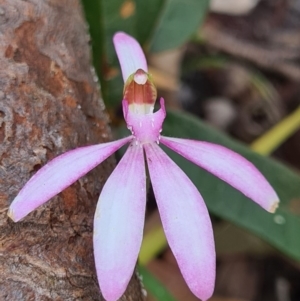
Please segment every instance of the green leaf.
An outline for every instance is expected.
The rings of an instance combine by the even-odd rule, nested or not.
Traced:
[[[136,0],[136,8],[137,20],[136,18],[137,24],[136,28],[137,30],[137,37],[140,43],[143,44],[146,42],[153,33],[155,29],[156,23],[157,25],[157,20],[163,7],[165,0],[153,0],[149,1],[141,0]]]
[[[209,0],[165,0],[156,25],[150,44],[150,51],[157,52],[175,48],[183,44],[195,33],[199,26],[203,21],[207,11],[209,3]]]
[[[176,301],[176,300],[168,291],[159,280],[152,275],[145,267],[139,266],[138,271],[142,277],[143,284],[144,284],[146,289],[151,293],[151,295],[155,297],[157,301]]]
[[[87,20],[89,24],[90,33],[92,40],[93,60],[95,68],[101,83],[102,93],[104,98],[105,104],[110,107],[115,105],[118,100],[119,103],[122,96],[123,83],[119,65],[112,40],[113,35],[118,31],[124,31],[131,35],[136,37],[136,23],[135,2],[128,0],[111,0],[107,1],[103,0],[82,0],[82,2]]]
[[[105,34],[105,47],[107,59],[107,63],[117,65],[118,63],[115,50],[113,45],[112,38],[114,34],[118,31],[123,31],[135,37],[136,37],[136,20],[135,5],[134,1],[114,0],[110,0],[108,1],[102,0],[103,11],[103,15]],[[132,5],[132,14],[127,15],[122,13],[125,9],[126,5],[128,6]]]
[[[91,38],[92,51],[93,55],[93,64],[96,70],[98,76],[102,85],[104,81],[103,73],[101,72],[102,68],[102,63],[101,59],[104,55],[104,47],[103,43],[104,31],[102,15],[103,13],[100,0],[96,0],[92,1],[88,0],[82,0],[82,3],[85,14],[86,19],[89,25],[89,30]]]
[[[300,223],[300,176],[283,165],[270,158],[267,158],[255,153],[246,146],[213,129],[196,118],[186,113],[172,111],[167,114],[163,129],[163,135],[177,137],[208,141],[223,145],[239,153],[256,165],[269,181],[279,195],[281,203],[279,207],[274,215],[267,212],[232,187],[171,151],[164,148],[166,151],[174,160],[187,174],[195,184],[201,193],[210,211],[214,214],[245,228],[261,237],[274,246],[295,259],[300,260],[300,241],[299,237]]]

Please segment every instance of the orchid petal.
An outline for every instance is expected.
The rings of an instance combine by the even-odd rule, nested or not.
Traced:
[[[266,210],[270,212],[274,212],[278,206],[279,198],[274,190],[264,177],[253,164],[238,154],[229,149],[222,146],[207,142],[198,141],[166,137],[161,137],[161,142],[168,147],[182,156],[218,177],[238,190],[258,204]]]
[[[211,222],[207,209],[203,200],[197,189],[190,180],[184,173],[155,143],[144,145],[151,180],[166,237],[177,261],[180,269],[185,280],[192,292],[199,298],[204,301],[211,297],[214,288],[215,274],[215,254],[214,241]]]
[[[94,252],[97,274],[100,287],[102,294],[107,301],[115,301],[121,297],[124,292],[133,273],[142,241],[143,227],[145,213],[146,195],[146,181],[144,159],[143,151],[142,147],[135,145],[130,145],[125,154],[107,181],[100,195],[95,215],[94,224]]]
[[[79,148],[69,151],[57,157],[41,168],[26,184],[15,198],[10,206],[8,214],[15,222],[17,222],[35,209],[66,188],[99,164],[121,147],[132,139],[132,137],[128,137],[117,141]]]
[[[148,72],[147,62],[143,51],[139,43],[132,37],[123,32],[119,32],[114,35],[113,40],[114,44],[120,64],[122,71],[123,79],[125,83],[129,76],[136,72],[139,68],[147,72]]]

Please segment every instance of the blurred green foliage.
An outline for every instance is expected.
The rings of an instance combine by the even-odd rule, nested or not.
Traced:
[[[151,273],[144,267],[139,265],[138,270],[138,271],[142,278],[143,283],[148,292],[154,297],[158,300],[165,301],[176,301],[175,299],[164,286],[161,282],[157,280],[155,276]]]

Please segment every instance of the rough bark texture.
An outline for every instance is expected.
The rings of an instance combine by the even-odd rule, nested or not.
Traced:
[[[13,223],[6,215],[6,209],[26,181],[43,165],[55,156],[75,147],[108,141],[110,137],[107,119],[103,111],[103,105],[90,65],[90,57],[88,44],[89,38],[79,2],[74,0],[0,0],[0,216],[0,300],[16,301],[77,300],[103,300],[100,294],[95,274],[92,244],[93,215],[100,190],[115,165],[113,158],[107,161],[59,195],[18,223]],[[139,280],[134,277],[125,295],[121,300],[143,301]]]

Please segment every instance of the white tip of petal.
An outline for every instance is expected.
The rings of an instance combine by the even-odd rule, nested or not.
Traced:
[[[280,200],[279,202],[279,200],[275,200],[271,205],[269,210],[266,211],[269,211],[271,213],[275,213],[279,205]]]
[[[134,38],[127,34],[123,32],[119,32],[114,35],[113,40],[114,44],[120,64],[122,71],[124,82],[126,82],[129,76],[136,72],[139,68],[146,72],[148,72],[147,62],[143,51],[139,43]]]
[[[16,222],[19,220],[15,217],[14,210],[10,208],[8,211],[7,215],[15,222]]]

